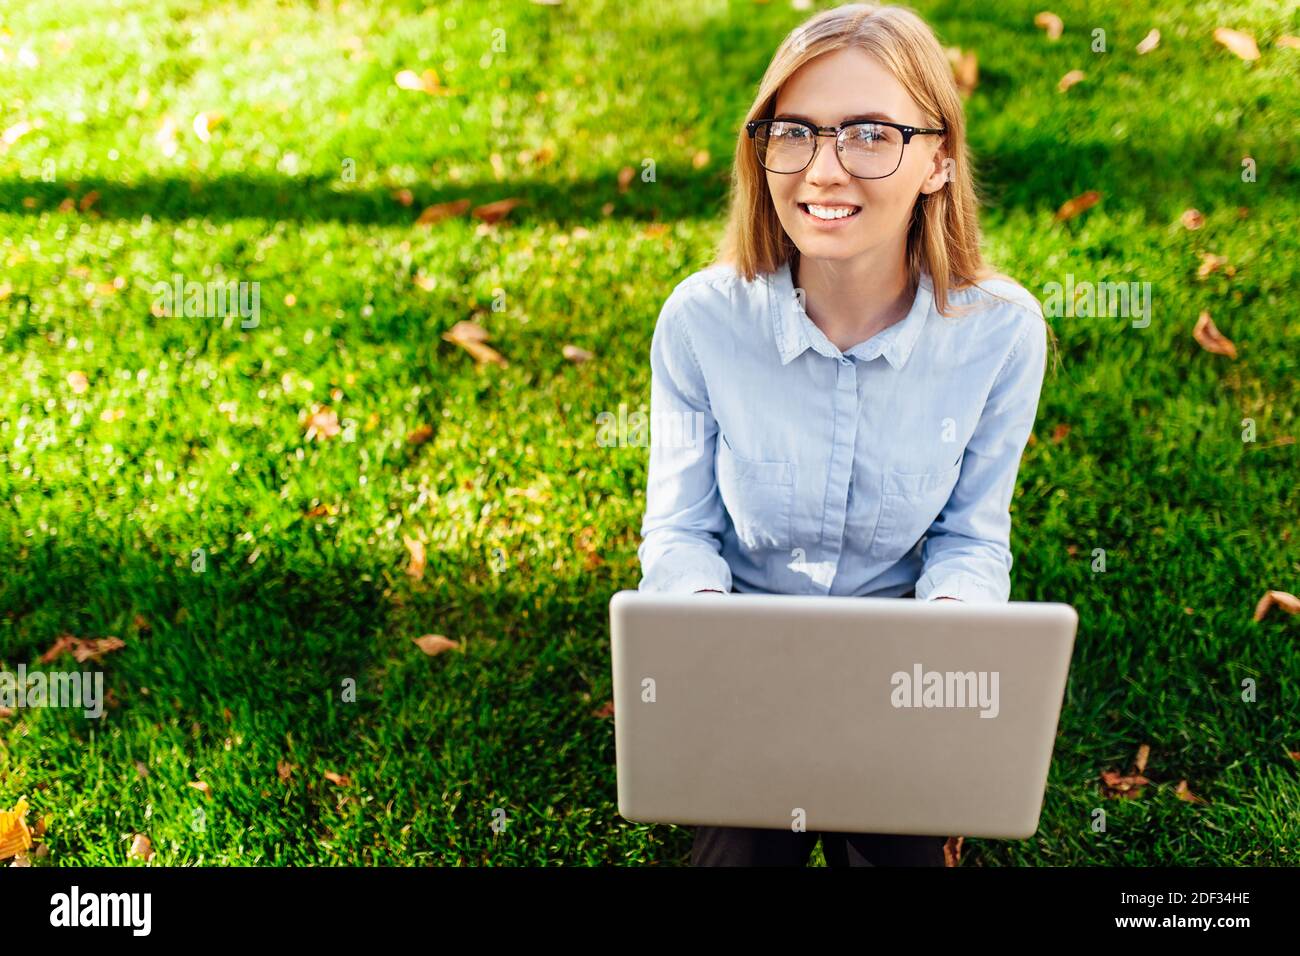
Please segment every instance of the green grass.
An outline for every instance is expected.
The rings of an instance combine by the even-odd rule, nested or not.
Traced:
[[[0,718],[0,808],[28,794],[54,865],[125,863],[133,832],[149,833],[160,862],[182,864],[683,864],[691,831],[629,824],[616,814],[612,722],[594,714],[610,696],[606,601],[636,583],[646,450],[598,445],[596,414],[648,403],[648,346],[657,311],[676,281],[706,264],[719,233],[734,134],[772,49],[805,15],[787,3],[353,3],[22,2],[0,13],[0,129],[32,124],[0,157],[0,667],[33,666],[60,633],[126,640],[102,665],[117,705],[99,722],[51,708]],[[1015,503],[1013,598],[1073,602],[1082,620],[1039,835],[1025,842],[967,840],[964,865],[1295,864],[1300,821],[1299,622],[1278,612],[1257,625],[1250,612],[1265,588],[1300,591],[1297,516],[1296,288],[1300,286],[1300,52],[1272,42],[1300,30],[1292,4],[1244,2],[1230,20],[1209,3],[1156,3],[1130,11],[1059,2],[1067,32],[1053,44],[1031,25],[1038,0],[978,10],[954,1],[917,4],[947,43],[978,51],[982,82],[967,104],[991,258],[1038,295],[1049,280],[1151,281],[1156,304],[1149,329],[1121,319],[1056,318],[1062,365],[1048,377]],[[260,282],[261,324],[151,315],[152,285],[175,275]],[[467,217],[416,227],[425,205],[462,198],[528,200],[491,230]],[[1139,744],[1151,744],[1150,787],[1136,800],[1104,800],[1098,774],[1128,767]],[[441,333],[476,317],[511,364],[479,367]],[[1190,332],[1201,309],[1239,346],[1236,362],[1200,350]],[[1263,57],[1247,64],[1212,41],[1220,24],[1254,32]],[[317,403],[337,410],[343,434],[308,442],[302,421]],[[395,72],[433,67],[452,94],[400,91]],[[1104,199],[1075,221],[1053,222],[1059,204],[1090,188]],[[429,563],[422,581],[405,575],[404,535],[425,541]],[[426,658],[411,640],[429,632],[463,641],[463,651]],[[651,158],[657,179],[618,190],[618,170]],[[1195,277],[1204,252],[1228,256],[1237,274]],[[176,155],[165,157],[155,136],[166,114],[178,121]],[[189,126],[201,109],[225,115],[206,144]],[[1154,26],[1164,40],[1146,57],[1132,48]],[[562,358],[566,342],[596,353],[582,366]],[[1062,95],[1056,81],[1078,67],[1088,79]],[[1198,232],[1178,225],[1188,206],[1206,214]],[[1106,29],[1108,53],[1091,53],[1091,28]],[[1241,181],[1241,156],[1257,159],[1258,181]],[[1107,809],[1107,833],[1089,828],[1095,807]],[[1091,571],[1093,548],[1107,550],[1106,573]],[[1254,419],[1259,441],[1242,443],[1242,419]],[[1206,805],[1176,799],[1182,778]],[[1240,700],[1244,679],[1258,683],[1257,701]]]

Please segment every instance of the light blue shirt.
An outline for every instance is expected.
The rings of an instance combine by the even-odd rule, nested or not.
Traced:
[[[649,473],[639,558],[642,591],[689,592],[707,588],[765,593],[899,596],[914,588],[919,601],[948,596],[971,602],[1006,602],[1010,594],[1010,506],[1020,460],[1034,422],[1045,368],[1047,333],[1039,302],[1021,286],[1001,278],[950,294],[950,303],[967,314],[945,317],[935,311],[931,278],[923,271],[914,304],[904,319],[842,353],[809,318],[794,290],[789,264],[747,283],[729,264],[698,271],[675,286],[660,312],[652,339]]]

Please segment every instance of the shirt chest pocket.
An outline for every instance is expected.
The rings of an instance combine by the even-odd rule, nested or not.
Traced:
[[[736,454],[723,435],[718,444],[717,480],[723,502],[735,528],[737,538],[748,548],[790,549],[792,540],[792,515],[795,487],[795,465],[789,461],[753,460]]]
[[[884,473],[880,515],[872,548],[880,558],[897,561],[917,543],[945,506],[959,478],[962,462],[960,458],[954,465],[931,472],[911,473],[888,468]]]

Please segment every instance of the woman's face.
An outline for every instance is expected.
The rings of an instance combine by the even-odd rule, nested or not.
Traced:
[[[821,136],[816,156],[805,170],[790,175],[766,171],[767,181],[779,220],[804,258],[848,260],[880,250],[892,250],[905,236],[918,194],[936,192],[944,183],[942,136],[916,135],[903,150],[902,163],[893,174],[881,179],[860,179],[848,174],[838,160],[833,137]],[[777,96],[774,117],[806,120],[823,127],[839,126],[850,118],[878,119],[926,128],[932,125],[893,74],[861,48],[845,48],[822,55],[804,64],[785,83]],[[825,221],[808,209],[808,204],[852,210],[852,215]]]

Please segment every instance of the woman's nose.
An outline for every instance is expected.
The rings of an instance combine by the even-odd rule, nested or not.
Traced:
[[[811,184],[846,181],[848,176],[840,162],[837,152],[837,142],[835,138],[828,137],[819,139],[819,146],[812,162],[805,172],[805,180]]]

